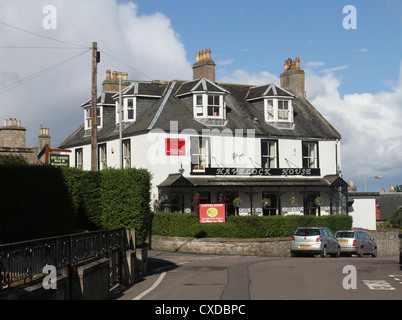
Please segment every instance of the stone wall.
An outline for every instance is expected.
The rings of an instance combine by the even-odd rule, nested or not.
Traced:
[[[218,255],[238,255],[284,257],[290,256],[290,238],[277,238],[255,239],[235,239],[213,238],[198,239],[194,238],[170,237],[156,236],[152,236],[151,249],[156,250],[173,252],[205,254]]]
[[[398,231],[369,231],[365,230],[366,233],[370,235],[374,239],[377,244],[378,252],[378,256],[394,256],[399,255],[400,246],[399,233]]]
[[[152,250],[172,252],[189,253],[217,255],[242,255],[253,256],[276,257],[290,257],[290,238],[287,237],[283,238],[246,239],[203,238],[205,239],[177,237],[168,237],[152,235],[151,248]],[[395,256],[399,254],[400,241],[398,237],[398,232],[392,231],[382,232],[384,231],[366,231],[370,236],[374,238],[378,246],[378,256],[381,257]]]

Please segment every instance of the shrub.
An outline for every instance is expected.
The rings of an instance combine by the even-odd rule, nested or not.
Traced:
[[[254,238],[277,237],[290,237],[298,227],[307,226],[322,226],[327,227],[334,232],[343,229],[350,229],[352,226],[352,217],[346,215],[326,216],[319,217],[311,216],[271,216],[267,217],[253,216],[229,216],[226,223],[221,223],[203,224],[199,223],[196,215],[192,214],[162,213],[155,213],[153,223],[152,233],[156,235],[184,237],[205,237],[228,238]]]
[[[114,169],[101,170],[100,199],[100,204],[102,212],[101,221],[102,228],[110,229],[123,227],[136,230],[136,240],[138,245],[142,244],[146,240],[151,228],[152,215],[150,209],[150,193],[151,175],[147,170],[141,169],[126,169],[122,170]]]
[[[53,167],[26,165],[0,165],[0,172],[0,243],[8,243],[54,236],[69,233],[74,224],[73,205],[69,193],[60,170]]]
[[[146,240],[151,228],[152,216],[149,205],[150,199],[150,183],[151,177],[148,171],[140,169],[127,169],[121,170],[111,169],[100,171],[84,171],[72,168],[58,168],[47,166],[24,165],[19,163],[10,165],[0,165],[0,220],[0,243],[7,243],[61,235],[69,233],[74,229],[84,229],[93,230],[123,227],[136,230],[137,245],[141,245]]]

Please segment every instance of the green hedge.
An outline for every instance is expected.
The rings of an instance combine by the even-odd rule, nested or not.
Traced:
[[[61,235],[70,233],[75,229],[99,230],[123,227],[136,230],[137,240],[137,245],[141,245],[146,239],[150,232],[152,216],[149,205],[150,201],[151,174],[147,171],[142,169],[126,169],[122,170],[110,169],[99,171],[84,171],[72,168],[58,168],[47,166],[37,166],[7,161],[0,163],[0,243],[8,243]]]
[[[108,169],[101,171],[102,175],[100,194],[100,203],[102,210],[101,223],[104,228],[109,229],[123,227],[136,230],[136,240],[137,244],[141,244],[146,240],[151,228],[152,216],[150,209],[150,197],[151,175],[147,170],[141,169],[128,169],[122,170]]]
[[[269,216],[265,217],[255,216],[232,216],[228,217],[228,221],[224,223],[208,224],[200,224],[196,215],[192,214],[162,213],[155,213],[152,226],[152,234],[166,236],[189,237],[232,238],[255,238],[278,237],[290,237],[298,227],[309,226],[320,226],[327,227],[333,232],[340,230],[352,228],[352,217],[345,215],[338,215],[317,217],[313,216]]]
[[[60,170],[53,167],[22,165],[0,165],[0,243],[9,243],[54,236],[68,233],[74,225],[75,219],[73,214],[74,210],[66,184]]]

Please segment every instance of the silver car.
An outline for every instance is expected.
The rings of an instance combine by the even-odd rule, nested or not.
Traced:
[[[340,257],[340,247],[337,240],[329,229],[324,227],[303,227],[297,229],[294,233],[291,239],[290,249],[292,257],[303,255],[320,255],[321,257],[325,257],[329,254],[335,257]]]
[[[343,255],[352,256],[350,255],[355,254],[360,257],[364,255],[370,255],[376,258],[377,254],[377,244],[366,232],[358,230],[347,230],[343,231],[338,231],[335,235],[340,245],[341,249],[341,254]]]

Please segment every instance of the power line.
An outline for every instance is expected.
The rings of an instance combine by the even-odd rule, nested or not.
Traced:
[[[34,79],[55,69],[73,60],[86,53],[90,51],[90,49],[73,56],[54,65],[35,73],[15,82],[1,88],[0,89],[0,94],[1,94],[16,87]]]
[[[89,48],[88,46],[84,46],[80,45],[65,41],[60,40],[42,35],[34,32],[23,29],[19,27],[14,26],[10,24],[0,21],[0,24],[10,27],[23,32],[37,36],[43,38],[61,43],[72,45],[77,47],[88,48]]]
[[[65,49],[86,50],[89,48],[71,47],[59,47],[41,46],[0,46],[0,48],[11,49]]]
[[[151,77],[135,68],[120,60],[116,58],[102,50],[99,50],[99,51],[113,59],[126,66],[143,75],[151,80],[155,79]]]

